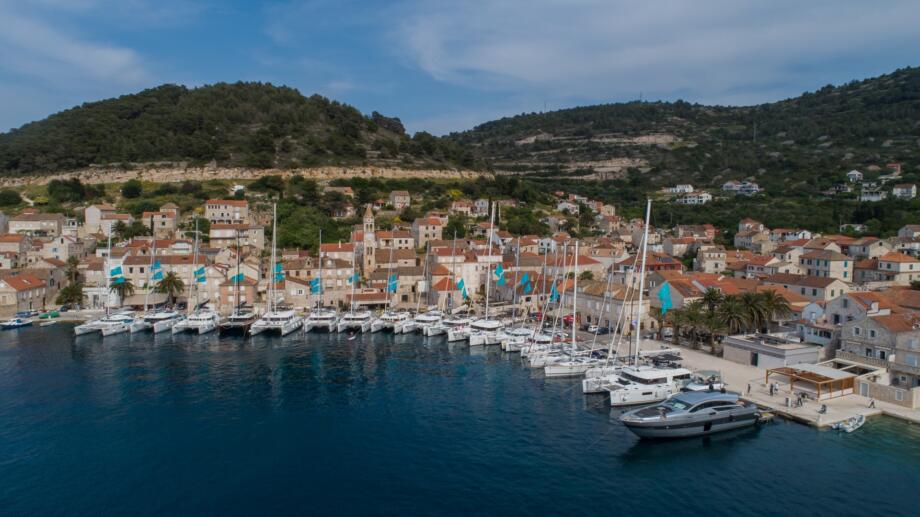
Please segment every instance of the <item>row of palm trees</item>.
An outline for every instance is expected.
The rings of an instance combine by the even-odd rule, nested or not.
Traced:
[[[683,308],[669,310],[664,317],[664,321],[672,326],[674,344],[678,343],[682,330],[690,336],[692,346],[698,347],[702,336],[708,336],[712,354],[720,354],[719,336],[756,331],[769,331],[774,322],[782,321],[790,317],[792,310],[787,300],[774,290],[765,290],[761,292],[748,292],[736,295],[724,295],[718,290],[709,288],[700,299],[687,303]]]
[[[60,304],[80,305],[84,302],[83,285],[79,273],[79,260],[72,256],[68,261],[65,271],[69,283],[60,290],[56,301]],[[185,290],[185,283],[176,272],[166,272],[163,277],[154,287],[154,292],[167,295],[167,305],[174,305],[176,300]],[[114,293],[122,300],[133,295],[137,291],[131,279],[126,278],[119,282],[112,281],[109,286],[109,290]]]

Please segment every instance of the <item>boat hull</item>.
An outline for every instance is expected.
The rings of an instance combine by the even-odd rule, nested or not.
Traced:
[[[670,439],[689,438],[701,436],[753,426],[758,422],[758,415],[756,409],[750,408],[739,408],[730,414],[691,421],[685,421],[681,419],[675,419],[671,421],[664,419],[654,423],[644,422],[623,422],[627,428],[642,439]]]

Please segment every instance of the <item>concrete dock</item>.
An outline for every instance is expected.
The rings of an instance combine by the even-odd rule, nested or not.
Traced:
[[[675,347],[669,342],[650,340],[644,340],[641,346],[642,350],[655,350],[663,348],[678,348],[683,359],[683,365],[692,370],[712,370],[719,371],[729,390],[741,393],[743,398],[781,416],[820,428],[825,428],[859,415],[869,417],[883,414],[920,424],[920,410],[914,410],[878,401],[875,408],[869,408],[870,399],[854,394],[820,401],[806,400],[802,407],[786,407],[786,398],[795,399],[795,395],[790,392],[788,384],[779,382],[779,391],[771,397],[765,378],[766,370],[736,363],[711,355],[704,351],[694,350],[683,346]],[[826,414],[821,414],[817,411],[823,403],[827,408]]]

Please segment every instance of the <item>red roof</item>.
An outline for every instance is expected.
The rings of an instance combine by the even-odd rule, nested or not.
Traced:
[[[3,281],[12,288],[17,291],[25,291],[45,287],[45,282],[31,274],[21,273],[4,277]]]

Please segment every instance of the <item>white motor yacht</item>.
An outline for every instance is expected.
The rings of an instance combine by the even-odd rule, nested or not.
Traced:
[[[74,331],[77,336],[98,332],[104,336],[108,336],[130,331],[130,326],[135,320],[133,313],[129,311],[125,311],[107,315],[99,319],[90,321],[86,323],[74,327]]]
[[[304,322],[304,331],[309,332],[315,330],[323,330],[329,332],[335,331],[338,318],[337,311],[331,308],[318,307],[311,310]]]
[[[250,328],[250,335],[256,335],[268,331],[280,334],[283,337],[301,328],[303,324],[303,318],[296,314],[295,310],[276,310],[268,312],[254,322]]]
[[[404,311],[386,311],[379,317],[373,320],[371,324],[371,332],[378,332],[384,330],[394,330],[396,324],[400,324],[411,319],[409,313]]]
[[[337,324],[337,331],[342,332],[350,330],[364,332],[368,332],[371,327],[372,315],[370,311],[364,310],[359,311],[350,311],[344,314],[339,320]]]
[[[647,404],[659,402],[674,394],[680,392],[682,386],[691,378],[692,372],[684,368],[659,368],[652,366],[625,366],[617,377],[606,389],[610,392],[610,401],[612,406],[623,406],[641,404]]]
[[[522,327],[518,327],[506,331],[507,338],[502,347],[503,351],[508,352],[520,352],[521,348],[533,339],[535,332],[533,329]]]
[[[586,355],[582,355],[555,362],[551,364],[547,364],[544,368],[545,375],[548,377],[575,377],[584,375],[589,368],[603,364],[603,359],[600,359]]]
[[[193,332],[199,334],[204,334],[216,330],[220,319],[218,313],[209,309],[203,309],[194,312],[186,317],[178,319],[173,325],[171,330],[173,334],[185,332]]]

